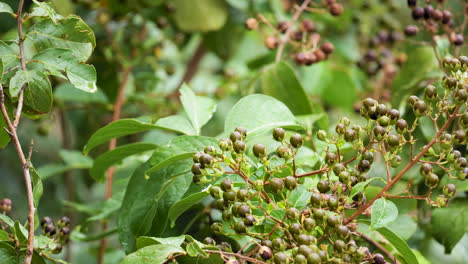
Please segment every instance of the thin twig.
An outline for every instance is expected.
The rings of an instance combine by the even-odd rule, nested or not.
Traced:
[[[20,56],[21,69],[26,72],[26,65],[24,53],[24,41],[22,19],[22,13],[24,2],[24,0],[20,0],[18,7],[17,16],[17,22],[18,40]],[[18,104],[13,124],[15,128],[18,127],[19,121],[20,119],[24,101],[24,92],[26,85],[27,84],[23,85],[20,91],[18,100]]]
[[[292,31],[294,27],[291,25],[284,34],[285,36],[283,40],[279,43],[278,50],[276,54],[275,62],[279,62],[281,59],[282,54],[284,50],[285,46],[289,39],[289,35]],[[299,18],[302,13],[307,7],[311,1],[312,0],[305,0],[297,10],[296,12],[293,16],[291,20],[291,24],[294,24]]]
[[[362,206],[348,218],[344,220],[344,224],[347,224],[361,214],[368,208],[378,199],[383,196],[405,173],[417,163],[430,148],[434,145],[441,135],[448,127],[453,121],[456,117],[459,110],[461,106],[460,105],[455,108],[454,112],[450,116],[450,117],[444,124],[429,143],[425,146],[417,156],[413,159],[399,172],[397,176],[390,181],[372,200]]]
[[[213,254],[217,254],[231,256],[248,261],[255,264],[267,264],[267,263],[250,257],[244,256],[245,255],[229,252],[220,251],[212,250],[205,250],[206,253]]]
[[[25,264],[29,264],[31,263],[34,247],[34,219],[35,209],[31,179],[29,167],[29,163],[25,156],[23,151],[18,137],[16,128],[13,124],[7,111],[4,101],[4,94],[3,87],[0,83],[0,106],[3,117],[7,125],[9,133],[14,145],[22,166],[24,179],[26,187],[27,198],[28,206],[28,240],[26,254],[24,262]]]

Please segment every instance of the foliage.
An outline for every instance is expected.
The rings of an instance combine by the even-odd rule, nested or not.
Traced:
[[[4,1],[0,2],[0,97],[0,178],[4,187],[0,189],[0,202],[0,263],[211,263],[276,263],[465,263],[467,248],[467,99],[468,62],[466,42],[466,1],[430,1],[196,0],[75,1],[67,0]]]

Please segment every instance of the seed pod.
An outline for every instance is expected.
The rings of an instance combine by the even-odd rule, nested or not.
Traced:
[[[427,109],[427,106],[425,102],[420,100],[421,101],[419,101],[415,103],[413,108],[415,112],[418,116],[421,116],[425,114]]]
[[[425,89],[425,94],[424,92],[425,99],[432,101],[436,99],[437,97],[437,91],[436,87],[432,85],[428,85]]]
[[[375,138],[379,141],[380,141],[384,138],[387,133],[386,129],[383,127],[378,125],[373,128],[373,134]]]
[[[247,136],[247,129],[243,127],[238,127],[234,130],[237,132],[241,134],[242,139],[245,139]]]

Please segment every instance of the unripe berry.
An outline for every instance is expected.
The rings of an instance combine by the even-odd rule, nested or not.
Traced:
[[[301,135],[296,133],[297,134],[292,135],[290,139],[290,141],[291,145],[295,148],[297,148],[301,147],[303,143],[303,139]]]
[[[277,141],[282,141],[284,138],[285,134],[285,130],[282,128],[276,128],[274,129],[273,130],[273,138]]]
[[[237,132],[241,134],[242,139],[245,139],[247,136],[247,129],[243,127],[238,127],[234,130]]]
[[[191,172],[195,175],[200,175],[202,174],[201,169],[201,164],[199,163],[195,163],[192,165]]]
[[[238,140],[234,142],[233,147],[235,152],[240,154],[244,152],[246,148],[246,146],[244,142],[240,140]]]
[[[399,119],[396,123],[395,125],[396,129],[397,132],[401,134],[406,132],[408,127],[408,125],[406,121],[407,120],[401,119]]]
[[[327,135],[326,131],[322,130],[319,130],[317,133],[317,138],[322,141],[326,141]]]
[[[196,152],[193,157],[193,162],[196,163],[201,163],[201,158],[204,153],[200,152]]]
[[[321,258],[317,253],[314,253],[310,254],[307,258],[307,263],[310,264],[320,264],[321,262]]]
[[[230,179],[226,178],[227,179],[223,179],[220,185],[221,185],[221,189],[224,191],[228,191],[232,189],[232,181]]]
[[[229,149],[232,145],[232,141],[228,140],[230,139],[224,138],[219,141],[218,146],[219,146],[221,150],[226,151],[230,150]]]
[[[242,135],[239,132],[235,131],[231,133],[230,138],[231,142],[235,142],[242,139]]]
[[[283,250],[286,248],[285,242],[279,237],[276,238],[272,240],[272,245],[273,249],[278,251]]]
[[[210,189],[210,194],[213,198],[218,199],[220,199],[222,195],[221,193],[221,189],[219,187],[215,186],[211,186]]]
[[[384,115],[380,117],[379,116],[378,121],[377,119],[379,125],[385,127],[389,125],[390,125],[390,118],[388,116]]]
[[[385,136],[387,132],[384,127],[378,125],[373,128],[373,134],[375,138],[379,141],[381,141]]]
[[[292,155],[290,149],[288,147],[284,146],[279,146],[277,150],[277,154],[280,158],[289,159],[291,156]]]
[[[332,165],[338,161],[338,158],[336,154],[332,152],[327,152],[325,156],[325,161],[328,165]]]
[[[399,155],[394,155],[391,160],[390,163],[391,167],[394,168],[398,167],[401,163],[402,159]]]
[[[427,109],[427,106],[425,102],[421,100],[415,103],[413,108],[415,112],[418,116],[421,116],[425,114]]]
[[[358,164],[358,170],[363,173],[369,171],[371,166],[371,163],[367,160],[360,160]]]
[[[269,185],[271,188],[273,192],[278,193],[282,191],[284,187],[284,183],[281,179],[277,178],[273,178],[272,180],[271,178]]]
[[[436,99],[437,97],[437,91],[436,87],[432,85],[428,85],[425,89],[425,94],[424,92],[425,99],[432,101]]]
[[[266,149],[264,145],[260,144],[255,144],[253,147],[253,153],[256,157],[261,158],[266,156]]]
[[[344,132],[344,137],[345,141],[350,142],[355,141],[358,135],[358,134],[355,130],[351,129],[346,129],[345,134]]]
[[[320,181],[319,181],[317,185],[317,189],[318,189],[320,193],[325,193],[329,191],[330,189],[330,182],[326,180],[322,180]]]
[[[249,195],[249,191],[245,189],[242,189],[238,190],[237,195],[237,199],[242,202],[248,201],[247,200]]]
[[[229,203],[230,202],[234,202],[236,199],[236,192],[233,190],[229,190],[224,192],[223,193],[223,200]]]
[[[214,162],[214,158],[211,155],[207,154],[202,154],[201,158],[200,159],[201,166],[202,168],[205,167],[210,167],[212,166]]]
[[[245,25],[246,29],[250,30],[254,30],[257,29],[258,25],[258,21],[254,18],[248,18],[245,23]]]
[[[274,258],[274,263],[277,264],[288,264],[289,262],[287,255],[282,252],[277,252],[279,253],[275,253]]]
[[[241,234],[247,233],[246,232],[246,227],[243,221],[238,221],[234,223],[233,229],[236,233]]]
[[[342,135],[344,134],[346,130],[346,126],[344,124],[340,123],[339,122],[336,126],[335,130],[338,135]]]
[[[340,240],[336,240],[333,245],[335,250],[338,252],[341,252],[345,250],[346,248],[346,243],[344,241]]]
[[[272,251],[269,247],[265,246],[261,246],[259,250],[259,254],[263,260],[268,260],[272,258]]]
[[[453,197],[456,193],[456,186],[453,184],[447,184],[447,185],[443,187],[443,193],[445,197],[449,198]]]
[[[203,241],[204,244],[209,245],[216,245],[216,241],[212,238],[210,237],[206,237]]]
[[[458,83],[455,77],[444,76],[442,82],[443,85],[445,89],[452,90],[456,88]]]
[[[400,135],[396,134],[392,134],[394,135],[390,135],[387,139],[387,143],[388,143],[390,147],[394,147],[399,146],[401,138]]]
[[[439,181],[439,180],[438,176],[434,173],[429,173],[429,174],[425,176],[425,184],[430,188],[434,188],[438,185]]]
[[[316,224],[315,220],[312,218],[305,218],[303,222],[304,229],[309,232],[310,232],[315,228]]]
[[[204,152],[207,154],[213,155],[216,154],[216,148],[213,146],[207,146],[204,148]]]
[[[303,255],[301,254],[299,254],[295,256],[294,261],[295,264],[307,264],[308,262],[307,258]]]
[[[298,183],[296,178],[293,176],[288,176],[284,179],[285,187],[289,190],[293,190],[297,187]]]

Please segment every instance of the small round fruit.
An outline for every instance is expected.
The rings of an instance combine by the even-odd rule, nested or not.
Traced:
[[[272,252],[271,248],[270,248],[266,246],[261,246],[259,250],[259,254],[263,260],[268,260],[272,258]]]
[[[269,184],[273,192],[278,193],[282,191],[284,187],[284,183],[281,179],[277,178],[272,178],[274,179],[271,179]]]
[[[330,182],[326,180],[322,180],[317,184],[317,188],[320,192],[321,193],[325,193],[329,191],[330,189]]]
[[[221,189],[224,191],[228,191],[232,189],[232,181],[229,179],[227,178],[222,180],[220,186],[221,184]]]
[[[240,154],[244,152],[246,148],[246,146],[244,142],[240,140],[238,140],[234,142],[233,147],[235,152]]]
[[[293,176],[287,176],[284,180],[285,185],[286,189],[290,190],[294,190],[297,186],[298,184],[297,179]]]
[[[253,153],[256,157],[261,158],[266,156],[266,149],[264,145],[260,144],[255,144],[253,147]]]
[[[286,264],[290,261],[288,261],[288,256],[285,254],[281,252],[277,252],[279,253],[275,253],[274,258],[274,263],[277,264]]]
[[[320,264],[321,262],[321,258],[317,253],[314,253],[310,254],[307,258],[308,264]]]
[[[285,134],[285,130],[282,128],[276,128],[274,129],[273,130],[273,138],[277,141],[282,141],[284,138]]]
[[[290,141],[291,145],[295,148],[297,148],[301,147],[303,143],[303,139],[301,135],[297,133],[293,135],[292,135],[290,139]]]

